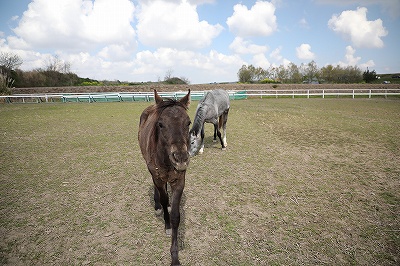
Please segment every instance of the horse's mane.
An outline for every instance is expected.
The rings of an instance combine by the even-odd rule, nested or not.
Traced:
[[[161,114],[161,113],[164,109],[172,106],[177,105],[185,109],[186,110],[189,108],[184,104],[179,101],[178,101],[174,99],[168,98],[157,104],[156,105],[156,109],[159,114]]]
[[[193,125],[190,131],[191,133],[194,132],[196,136],[200,131],[204,123],[205,115],[205,113],[204,106],[205,108],[204,101],[200,103],[196,111],[195,117],[193,123]]]

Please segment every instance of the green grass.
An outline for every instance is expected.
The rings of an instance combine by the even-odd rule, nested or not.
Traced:
[[[400,184],[400,101],[396,99],[257,99],[232,101],[228,120],[227,151],[221,151],[220,144],[212,142],[212,126],[206,123],[206,147],[204,153],[191,159],[182,200],[182,216],[179,239],[181,263],[188,265],[398,265],[400,250]],[[128,103],[0,105],[0,239],[0,264],[13,265],[168,265],[170,260],[169,250],[170,240],[165,237],[162,220],[154,215],[152,204],[152,183],[137,145],[137,128],[140,114],[149,102]],[[197,102],[193,102],[188,114],[193,118]]]

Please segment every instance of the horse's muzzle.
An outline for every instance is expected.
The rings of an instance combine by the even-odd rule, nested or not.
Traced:
[[[187,168],[189,164],[189,153],[186,151],[177,151],[170,153],[170,160],[174,167],[177,171],[185,171]]]

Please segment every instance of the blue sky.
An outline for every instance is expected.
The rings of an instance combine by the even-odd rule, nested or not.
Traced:
[[[368,67],[378,73],[400,73],[400,0],[280,0],[270,1],[174,0],[17,0],[0,0],[0,52],[10,52],[18,54],[24,62],[20,69],[27,70],[45,67],[53,55],[71,64],[71,70],[81,76],[100,80],[143,81],[153,81],[162,80],[167,72],[172,72],[172,76],[185,77],[193,84],[215,82],[236,81],[238,71],[243,64],[260,66],[266,69],[272,66],[287,65],[292,62],[298,65],[314,60],[320,68],[326,65],[359,66],[363,71]]]

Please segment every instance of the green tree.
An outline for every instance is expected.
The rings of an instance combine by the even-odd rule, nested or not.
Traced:
[[[334,66],[332,65],[328,65],[326,66],[321,68],[321,77],[325,82],[332,83],[334,82]]]
[[[370,83],[378,78],[377,77],[375,70],[371,71],[370,72],[368,68],[366,69],[368,70],[364,71],[363,75],[363,79],[366,83]]]
[[[242,66],[239,70],[237,74],[239,82],[243,83],[247,83],[252,81],[252,75],[251,71],[247,65],[242,65]]]
[[[288,66],[288,82],[293,83],[300,83],[302,80],[302,76],[300,72],[300,70],[297,65],[291,62]]]
[[[315,80],[319,80],[319,76],[320,70],[319,70],[317,65],[315,61],[313,60],[306,65],[304,69],[304,75],[307,81],[310,82],[314,81]]]

